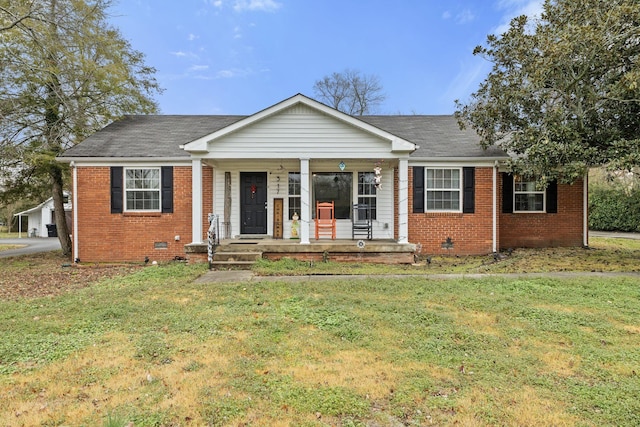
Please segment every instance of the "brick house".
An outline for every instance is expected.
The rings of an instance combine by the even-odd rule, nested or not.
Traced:
[[[109,125],[58,157],[72,166],[74,218],[72,232],[74,258],[84,261],[139,261],[147,257],[161,261],[185,255],[185,247],[205,241],[209,212],[220,215],[223,238],[261,236],[283,239],[297,238],[298,245],[314,244],[316,201],[334,201],[337,239],[352,239],[352,206],[357,203],[371,206],[373,239],[416,245],[423,254],[486,254],[508,248],[587,245],[586,180],[567,185],[553,183],[544,191],[536,191],[535,183],[507,173],[502,166],[508,155],[496,147],[483,151],[474,132],[460,129],[454,116],[372,116],[352,117],[299,94],[249,116],[127,116]]]

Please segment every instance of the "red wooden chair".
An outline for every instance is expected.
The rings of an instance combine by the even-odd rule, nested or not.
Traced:
[[[317,202],[316,206],[315,229],[315,238],[318,239],[322,235],[332,236],[330,238],[336,240],[336,224],[334,202]]]

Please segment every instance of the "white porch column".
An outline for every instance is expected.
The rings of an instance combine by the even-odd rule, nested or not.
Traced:
[[[78,248],[79,248],[78,241],[78,177],[77,168],[73,160],[70,165],[72,169],[72,188],[73,192],[72,197],[72,214],[73,218],[72,231],[72,238],[74,262],[79,259]]]
[[[408,175],[408,159],[400,159],[398,167],[398,176],[399,180],[398,187],[398,243],[408,243]]]
[[[498,252],[497,233],[497,201],[498,197],[497,190],[497,181],[498,163],[496,160],[493,168],[492,181],[492,243],[492,250],[494,253]]]
[[[301,198],[300,227],[300,244],[310,244],[310,234],[311,212],[310,181],[309,162],[309,158],[300,158],[300,176],[301,182],[300,186]]]
[[[192,243],[202,243],[203,239],[202,212],[203,205],[202,196],[202,163],[201,159],[193,159],[192,162]]]
[[[583,183],[583,245],[586,249],[589,245],[589,237],[588,214],[588,172],[584,174]]]

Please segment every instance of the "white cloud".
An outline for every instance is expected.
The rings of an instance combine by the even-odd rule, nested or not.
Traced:
[[[243,12],[273,12],[282,7],[282,3],[275,0],[207,0],[204,2],[210,4],[220,10],[228,6],[232,7],[235,11],[240,13]]]
[[[188,36],[188,40],[191,41],[193,41],[200,38],[200,37],[192,33],[191,32]]]
[[[236,74],[233,70],[221,70],[216,73],[216,77],[221,78],[231,78],[237,75]]]
[[[490,70],[491,64],[479,58],[475,58],[471,60],[466,60],[460,64],[460,70],[447,89],[441,98],[447,102],[453,102],[453,100],[458,99],[464,103],[471,92],[473,90],[477,87],[479,83]]]
[[[474,20],[476,18],[473,14],[470,9],[464,9],[463,11],[456,15],[456,22],[459,24],[465,24]]]
[[[199,71],[208,70],[210,66],[206,65],[194,65],[189,68],[189,71]]]
[[[219,70],[212,74],[193,74],[188,77],[201,80],[214,80],[225,79],[242,78],[257,74],[266,73],[270,71],[268,68],[261,69],[257,71],[251,68],[231,68]],[[194,66],[188,71],[194,70]],[[200,69],[199,71],[204,71],[204,69]],[[183,77],[187,77],[186,75]]]
[[[504,11],[502,22],[492,33],[499,35],[504,33],[509,29],[511,20],[515,17],[523,15],[533,19],[540,17],[543,11],[543,6],[544,0],[499,0],[497,3],[497,8]]]
[[[471,10],[471,9],[466,8],[454,15],[450,10],[445,11],[440,17],[444,20],[449,20],[454,18],[456,23],[462,25],[470,22],[474,20],[475,16]]]
[[[256,73],[251,69],[240,69],[234,68],[219,70],[213,74],[201,73],[192,73],[195,71],[206,71],[209,67],[198,69],[195,68],[199,66],[194,66],[189,69],[187,74],[183,75],[184,78],[190,78],[200,80],[205,80],[209,81],[212,80],[229,79],[245,77]]]
[[[234,78],[239,77],[244,77],[255,73],[250,69],[241,69],[233,68],[231,69],[220,70],[216,73],[215,78],[224,79]]]
[[[282,7],[282,4],[277,2],[273,0],[236,0],[233,7],[236,12],[251,11],[259,11],[272,12]]]
[[[178,58],[185,58],[198,59],[198,55],[192,52],[179,51],[175,51],[173,52],[168,52],[172,55]]]

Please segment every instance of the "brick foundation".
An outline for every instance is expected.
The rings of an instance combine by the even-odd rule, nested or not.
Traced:
[[[373,252],[361,253],[354,252],[350,253],[343,252],[327,253],[327,260],[334,262],[367,263],[374,264],[411,264],[415,261],[412,253],[395,253],[391,252],[387,253],[377,253]],[[325,259],[323,253],[313,252],[304,253],[300,252],[283,253],[280,252],[276,253],[263,253],[263,258],[271,260],[277,260],[285,258],[289,258],[304,261],[322,262]]]

